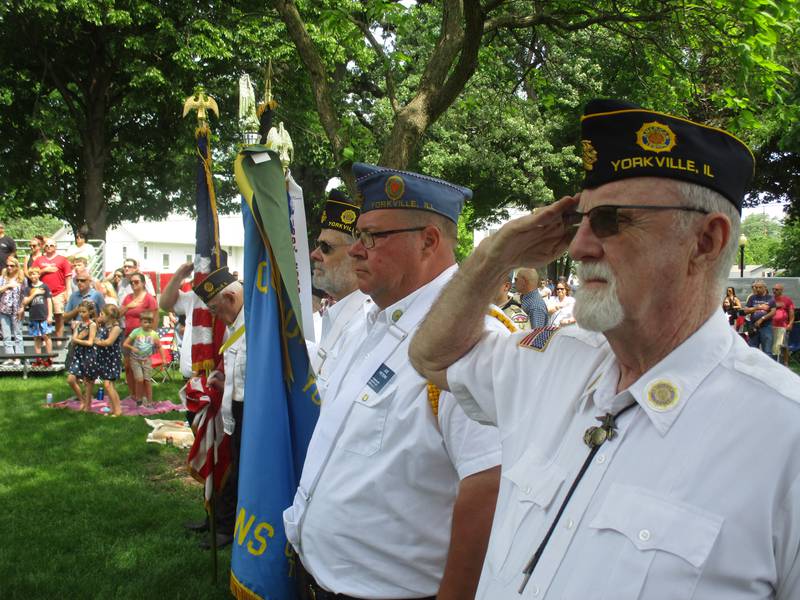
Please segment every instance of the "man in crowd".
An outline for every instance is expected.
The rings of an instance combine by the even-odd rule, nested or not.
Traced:
[[[772,319],[775,312],[775,302],[772,296],[768,293],[766,283],[762,280],[758,280],[752,285],[753,293],[748,298],[743,310],[750,325],[749,332],[749,346],[759,348],[768,355],[772,357],[773,347]]]
[[[98,316],[104,305],[104,300],[103,295],[94,288],[92,278],[88,270],[84,268],[82,269],[76,269],[75,278],[76,290],[71,293],[65,307],[63,316],[66,322],[72,321],[78,318],[78,314],[80,305],[83,301],[90,301],[94,303],[95,307],[95,312]]]
[[[0,265],[5,265],[8,257],[16,254],[16,244],[13,239],[5,234],[5,226],[3,222],[0,222]]]
[[[773,288],[775,311],[772,321],[773,335],[773,347],[772,352],[777,361],[782,361],[784,365],[788,367],[789,358],[788,341],[787,335],[792,329],[794,321],[795,305],[792,299],[784,294],[784,287],[783,283],[776,283]]]
[[[545,302],[538,290],[538,283],[539,279],[538,272],[533,268],[522,268],[517,271],[516,280],[516,288],[520,295],[520,302],[523,309],[529,318],[531,328],[533,329],[546,327],[548,320],[548,310]]]
[[[121,305],[124,298],[133,292],[130,280],[131,276],[136,273],[140,273],[138,261],[132,258],[125,258],[123,265],[123,277],[118,286],[117,293]],[[144,277],[145,283],[145,288],[147,293],[155,297],[155,293],[151,279],[145,275]]]
[[[513,324],[517,330],[526,330],[530,329],[530,321],[527,314],[522,308],[520,304],[510,292],[513,280],[513,272],[510,271],[505,277],[498,290],[497,296],[493,300],[493,304],[499,308]]]
[[[497,424],[503,443],[503,475],[494,526],[477,597],[484,600],[504,598],[680,598],[797,599],[800,576],[800,379],[742,342],[718,306],[737,249],[741,204],[755,164],[747,146],[722,130],[612,100],[589,102],[581,124],[585,179],[582,192],[507,224],[482,244],[464,264],[411,343],[410,359],[426,378],[451,391],[473,418]],[[519,264],[543,264],[560,255],[568,245],[581,281],[574,312],[579,326],[501,337],[481,332],[479,306],[508,269]]]
[[[471,422],[454,401],[417,375],[406,359],[409,337],[435,300],[442,286],[457,269],[454,256],[458,213],[472,192],[438,179],[357,163],[352,166],[363,204],[349,252],[359,287],[373,302],[365,318],[348,333],[335,370],[330,376],[319,420],[310,444],[294,504],[283,513],[287,537],[300,555],[299,581],[301,598],[377,598],[437,598],[441,600],[470,598],[474,593],[491,523],[499,475],[496,430]]]
[[[177,315],[185,315],[185,326],[180,349],[180,369],[184,378],[190,378],[193,373],[191,353],[192,339],[192,328],[193,292],[181,290],[182,284],[190,277],[193,270],[193,262],[186,262],[179,266],[163,290],[159,299],[159,308],[166,312],[174,311]]]
[[[53,305],[53,313],[55,325],[55,337],[63,337],[64,327],[64,313],[65,305],[72,291],[71,266],[68,260],[57,253],[57,248],[54,239],[46,238],[44,246],[44,253],[33,261],[33,266],[40,268],[40,279],[51,290]]]
[[[318,343],[309,346],[312,367],[316,375],[317,387],[320,397],[324,399],[328,380],[336,362],[344,335],[364,315],[365,305],[371,304],[371,300],[359,290],[348,249],[353,242],[352,232],[359,214],[359,210],[341,191],[333,189],[330,193],[321,217],[321,230],[317,240],[317,245],[310,255],[313,262],[313,284],[315,288],[322,290],[337,302],[326,308],[322,314],[321,335]]]
[[[231,464],[226,482],[218,498],[216,506],[216,548],[222,548],[232,543],[238,494],[238,478],[243,409],[245,393],[246,338],[244,331],[243,286],[229,271],[225,266],[212,273],[194,288],[194,292],[207,306],[210,312],[227,326],[223,356],[224,373],[218,370],[211,372],[208,383],[223,391],[221,407],[225,433],[231,437]],[[200,548],[211,549],[211,539],[203,539],[200,543]]]
[[[541,297],[546,301],[550,298],[552,294],[552,290],[547,286],[548,281],[540,277],[538,287],[538,291]]]

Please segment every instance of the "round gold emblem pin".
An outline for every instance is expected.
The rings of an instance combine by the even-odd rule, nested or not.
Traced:
[[[402,316],[403,315],[403,311],[399,309],[397,309],[391,314],[392,321],[396,323]]]
[[[640,129],[636,133],[638,145],[645,150],[656,152],[667,152],[672,150],[675,146],[677,141],[674,133],[668,126],[655,121],[654,122],[644,123]]]
[[[211,281],[206,281],[203,286],[203,288],[206,292],[210,292],[214,290],[214,285]]]
[[[647,394],[647,402],[650,407],[659,411],[665,411],[669,410],[678,404],[679,400],[678,388],[672,383],[668,381],[662,380],[654,382],[649,386]]]
[[[349,225],[356,221],[356,213],[352,210],[348,209],[343,211],[341,215],[341,219],[343,223]]]

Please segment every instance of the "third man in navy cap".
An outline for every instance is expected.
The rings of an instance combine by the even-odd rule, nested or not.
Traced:
[[[744,142],[718,128],[618,101],[601,100],[588,103],[582,122],[581,147],[585,176],[582,192],[507,224],[481,244],[453,279],[411,343],[410,358],[423,375],[452,392],[471,417],[499,427],[503,449],[503,473],[492,535],[477,595],[481,600],[592,598],[631,600],[800,599],[800,378],[745,343],[729,325],[719,303],[737,249],[741,204],[753,173],[754,159]],[[573,311],[579,327],[543,328],[506,337],[483,333],[479,308],[512,266],[546,264],[567,250],[577,262],[581,284]],[[441,325],[445,307],[461,324],[455,331]]]
[[[353,167],[362,207],[348,251],[359,289],[372,298],[372,305],[355,328],[349,328],[333,372],[329,374],[320,415],[308,452],[294,503],[283,515],[288,538],[300,555],[300,593],[302,598],[411,599],[463,599],[473,597],[490,530],[499,477],[499,442],[495,428],[472,422],[454,400],[418,375],[408,362],[407,349],[410,337],[455,270],[456,222],[464,202],[472,196],[468,189],[419,174],[358,163]]]

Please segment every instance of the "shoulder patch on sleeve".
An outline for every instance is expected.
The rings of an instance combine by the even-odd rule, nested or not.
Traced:
[[[542,328],[533,328],[518,344],[518,346],[524,348],[528,348],[542,352],[544,351],[551,340],[560,329],[556,327],[544,327]]]

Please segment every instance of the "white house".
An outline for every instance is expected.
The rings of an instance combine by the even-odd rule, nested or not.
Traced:
[[[195,218],[184,214],[172,214],[166,220],[160,221],[126,221],[109,229],[106,235],[106,241],[103,247],[104,261],[104,271],[108,272],[121,267],[125,258],[134,258],[139,262],[141,271],[163,273],[172,273],[181,263],[193,259],[195,243]],[[219,222],[221,247],[228,253],[228,265],[231,271],[243,272],[244,250],[244,232],[241,214],[220,215]],[[71,228],[64,227],[53,236],[60,248],[68,246],[73,240]]]

